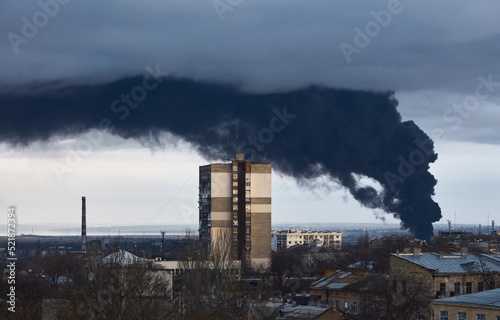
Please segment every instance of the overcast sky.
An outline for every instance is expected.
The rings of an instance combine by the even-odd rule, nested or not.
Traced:
[[[394,91],[403,120],[413,120],[433,139],[439,158],[430,168],[437,180],[435,199],[441,207],[444,221],[448,219],[462,223],[487,223],[487,214],[491,219],[500,219],[498,190],[500,147],[500,58],[500,1],[265,1],[257,0],[183,1],[121,0],[107,1],[43,0],[38,1],[1,1],[0,8],[0,92],[9,92],[23,85],[35,83],[70,84],[96,84],[145,73],[152,68],[173,76],[233,84],[249,92],[272,92],[293,89],[313,84],[340,88]],[[198,221],[197,202],[198,166],[208,163],[190,145],[164,134],[162,147],[147,148],[139,142],[106,135],[100,145],[76,159],[68,158],[86,137],[57,138],[23,147],[12,147],[0,141],[0,206],[17,205],[20,223],[80,223],[80,196],[87,195],[89,225],[108,224],[192,224]],[[273,177],[273,223],[296,222],[372,222],[383,216],[389,222],[398,222],[388,215],[363,208],[345,191],[331,183],[329,188],[308,189],[297,185],[293,179],[276,173]],[[61,176],[54,172],[54,164],[67,164],[71,161],[71,171]]]

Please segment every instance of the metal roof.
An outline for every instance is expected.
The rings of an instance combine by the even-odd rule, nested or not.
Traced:
[[[144,262],[149,260],[147,259],[138,257],[127,251],[119,249],[121,250],[118,251],[110,254],[101,260],[105,263],[113,263],[123,265],[128,265],[140,262]]]
[[[432,270],[439,274],[451,274],[476,273],[481,269],[480,266],[481,260],[484,264],[483,269],[492,272],[500,272],[500,260],[499,258],[483,254],[478,255],[476,254],[449,254],[427,253],[423,253],[421,254],[392,254],[392,256],[409,261],[427,269]]]
[[[434,303],[459,304],[463,305],[482,306],[500,308],[500,289],[495,289],[491,290],[474,293],[458,296],[443,298],[432,301]]]
[[[323,289],[338,290],[343,288],[347,285],[363,277],[363,275],[359,274],[354,274],[350,272],[340,271],[331,276],[326,278],[323,278],[313,283],[311,286],[312,289]]]

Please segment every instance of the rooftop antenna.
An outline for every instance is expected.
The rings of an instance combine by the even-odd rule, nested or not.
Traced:
[[[455,211],[454,216],[455,226],[455,230],[457,228],[456,215],[456,208]]]
[[[161,250],[161,254],[164,255],[165,253],[165,240],[164,242],[165,234],[165,230],[161,230],[162,239]]]
[[[489,230],[489,220],[490,222],[489,217],[489,211],[487,211],[487,224],[488,226],[487,231],[488,235],[490,233]]]
[[[447,220],[449,228],[449,233],[451,236],[451,220]]]
[[[236,137],[235,154],[239,153],[238,152],[239,138],[239,121],[237,118],[236,123]]]

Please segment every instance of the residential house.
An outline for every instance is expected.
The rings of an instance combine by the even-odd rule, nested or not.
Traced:
[[[431,302],[432,314],[432,320],[449,320],[453,319],[462,320],[470,319],[483,320],[500,320],[500,288],[487,291],[479,292],[465,295],[443,298],[435,300]]]
[[[500,257],[494,255],[457,253],[448,254],[428,253],[420,253],[416,252],[407,254],[392,254],[390,257],[390,271],[392,275],[400,270],[412,270],[412,272],[420,272],[427,276],[432,282],[434,291],[429,293],[443,298],[458,295],[473,293],[496,288],[500,285]]]
[[[309,297],[310,305],[326,307],[332,307],[354,315],[362,315],[366,313],[381,312],[379,307],[382,303],[382,296],[380,283],[386,275],[367,273],[363,270],[350,269],[350,271],[338,271],[326,270],[325,277],[312,284]]]

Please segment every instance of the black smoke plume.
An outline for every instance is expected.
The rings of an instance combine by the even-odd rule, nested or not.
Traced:
[[[221,159],[232,158],[235,151],[236,127],[238,127],[238,151],[257,161],[265,158],[272,163],[274,168],[301,181],[310,181],[319,176],[325,176],[347,188],[357,201],[369,208],[383,210],[401,220],[401,227],[409,230],[421,239],[429,239],[433,232],[432,223],[441,219],[441,211],[437,203],[433,201],[434,187],[437,181],[429,171],[429,164],[437,159],[433,144],[429,137],[412,121],[402,122],[392,92],[372,92],[330,89],[315,86],[282,93],[259,94],[243,92],[232,86],[198,82],[186,79],[143,77],[137,76],[105,84],[65,86],[54,84],[28,86],[0,94],[0,140],[11,145],[23,147],[35,141],[44,141],[50,138],[80,134],[94,128],[105,130],[122,137],[154,142],[161,132],[168,132],[191,143],[208,159]],[[359,180],[368,177],[378,182],[379,186],[371,186]]]

